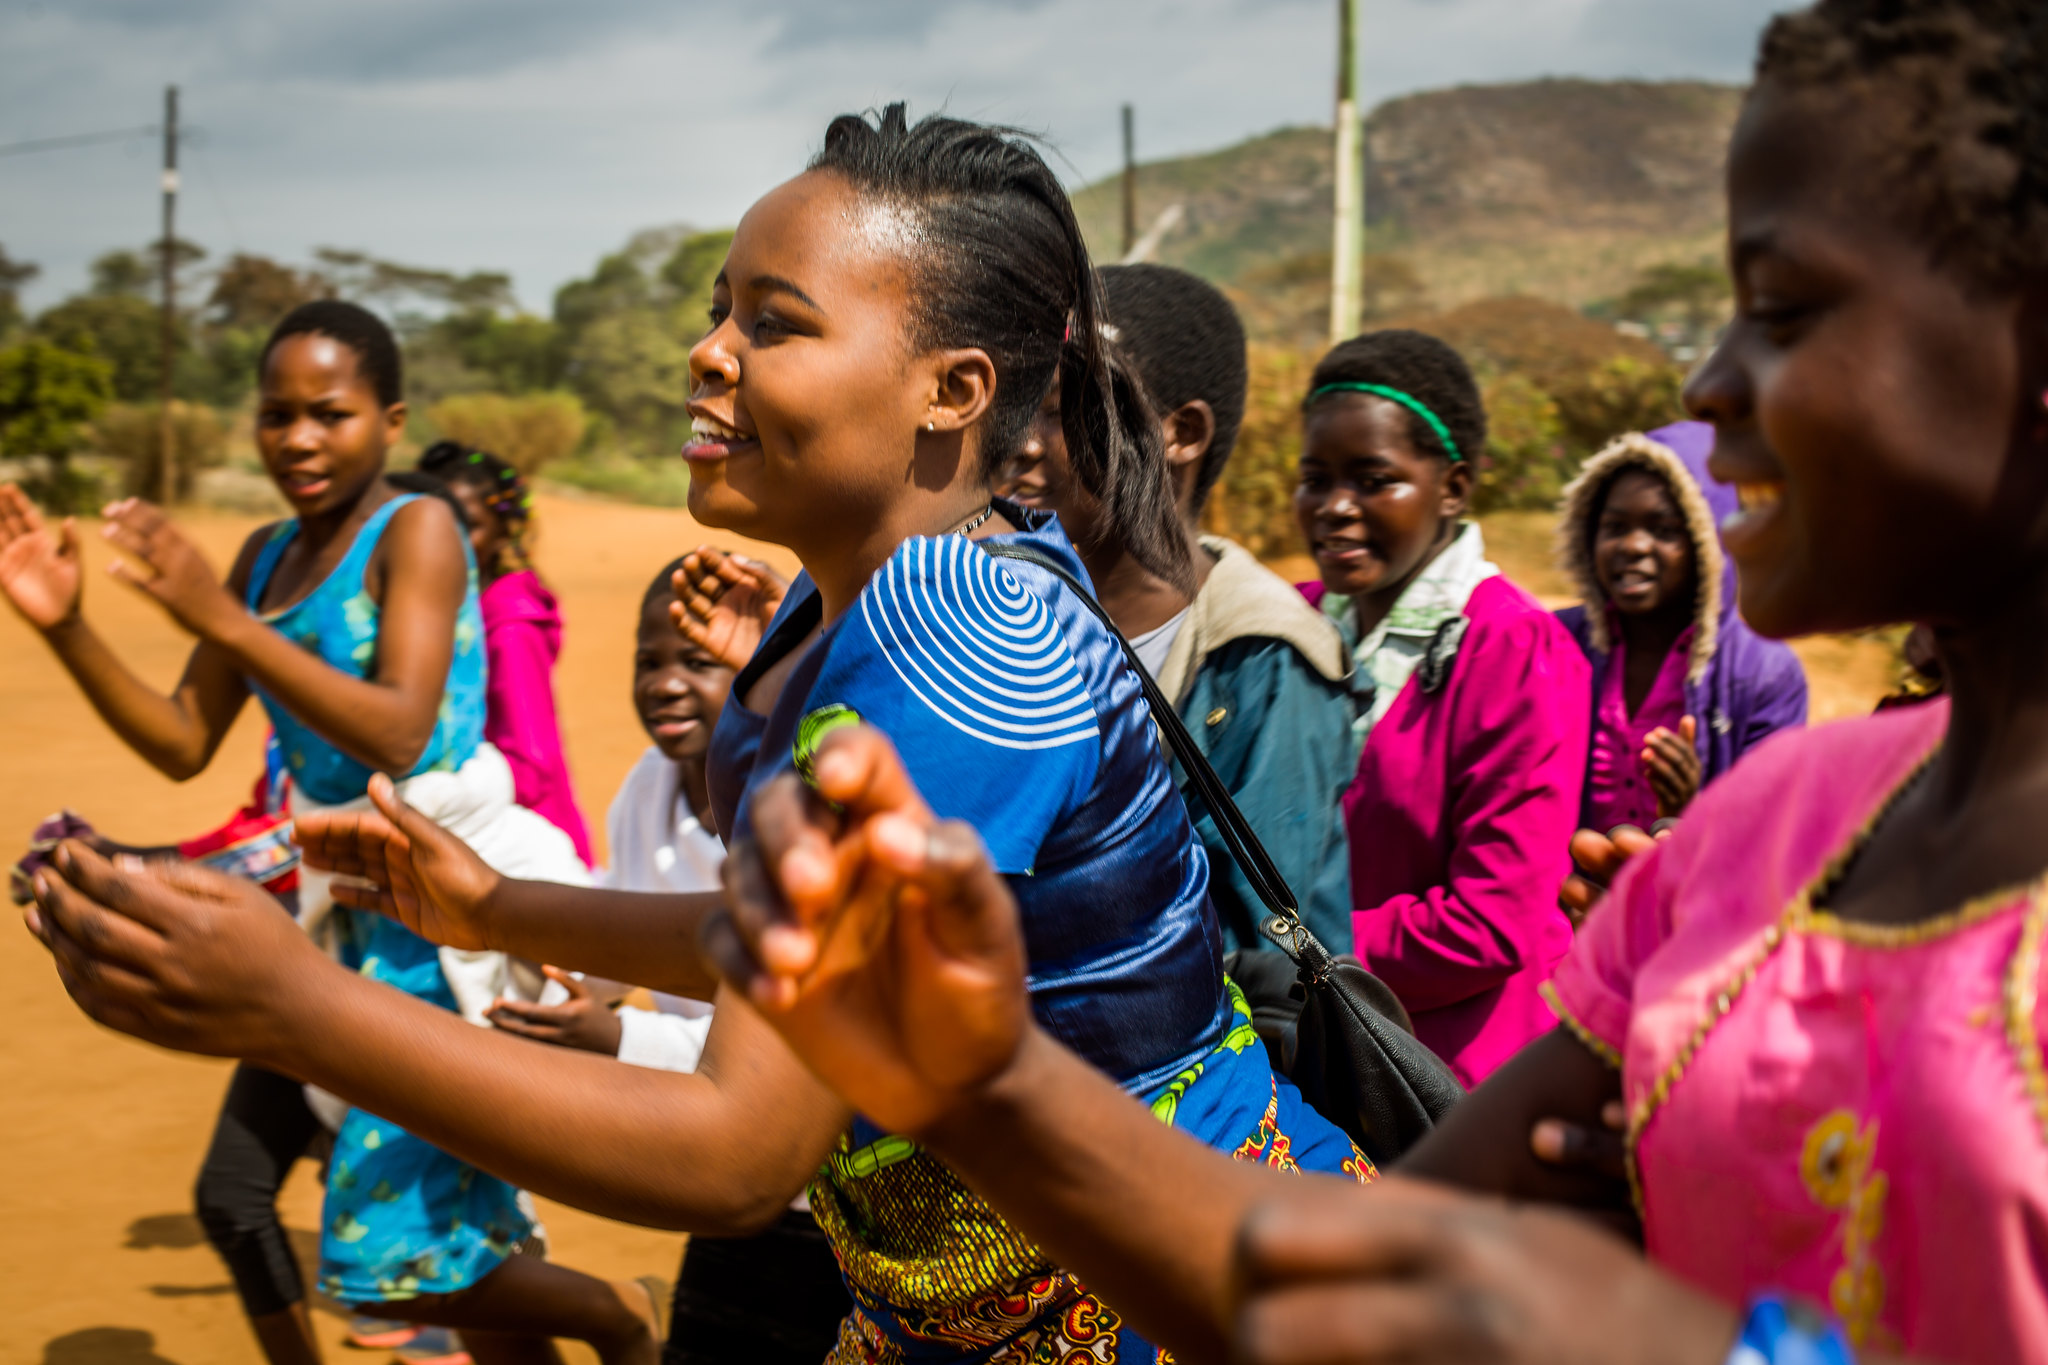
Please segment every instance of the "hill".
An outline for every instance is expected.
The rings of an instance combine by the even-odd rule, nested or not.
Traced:
[[[1608,82],[1556,79],[1425,92],[1386,102],[1367,118],[1368,307],[1381,315],[1450,307],[1489,295],[1528,293],[1578,308],[1622,292],[1647,265],[1718,259],[1724,148],[1743,93],[1737,88],[1697,82]],[[1162,236],[1154,258],[1193,270],[1232,290],[1256,332],[1275,338],[1311,338],[1325,326],[1333,159],[1328,128],[1281,129],[1212,153],[1140,165],[1137,212],[1141,233],[1178,205],[1177,221]],[[1092,246],[1103,260],[1119,255],[1122,212],[1118,177],[1079,189],[1074,199]]]

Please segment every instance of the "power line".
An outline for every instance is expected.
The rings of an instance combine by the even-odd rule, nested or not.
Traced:
[[[6,156],[118,141],[146,135],[156,135],[162,131],[161,123],[124,129],[32,140],[0,145],[0,156]]]

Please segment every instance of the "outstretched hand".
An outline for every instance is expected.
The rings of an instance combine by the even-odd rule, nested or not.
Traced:
[[[737,670],[748,664],[786,595],[787,583],[765,564],[706,545],[687,554],[671,581],[676,600],[670,607],[671,617],[682,636],[722,665]]]
[[[0,590],[28,623],[40,631],[50,631],[76,618],[82,596],[82,571],[75,521],[67,517],[55,531],[47,526],[37,508],[16,484],[0,485]]]
[[[185,862],[144,862],[129,856],[110,861],[80,842],[66,840],[33,879],[34,902],[23,914],[29,929],[51,951],[62,985],[85,1013],[102,1024],[165,1047],[212,1055],[255,1057],[262,1043],[281,1039],[289,1008],[330,964],[274,899],[250,882]]]
[[[112,575],[160,603],[182,626],[196,635],[211,636],[228,617],[244,611],[194,545],[177,530],[160,508],[131,497],[107,506],[102,535],[135,563],[118,560],[109,568]]]
[[[338,874],[331,889],[336,904],[384,913],[429,942],[458,949],[492,949],[488,925],[490,899],[502,880],[468,845],[404,803],[388,775],[375,774],[367,787],[375,812],[313,812],[295,818],[294,834],[309,868]]]
[[[895,750],[877,730],[857,726],[829,733],[814,763],[815,791],[791,773],[774,780],[752,798],[752,834],[737,841],[724,871],[730,910],[706,923],[704,949],[827,1085],[885,1129],[913,1135],[923,1132],[1013,1060],[1030,1024],[1024,947],[1014,901],[970,826],[936,820],[921,799]]]

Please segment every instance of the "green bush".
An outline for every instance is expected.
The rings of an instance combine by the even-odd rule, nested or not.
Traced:
[[[529,476],[572,453],[583,439],[590,420],[582,402],[573,394],[557,391],[515,396],[493,393],[456,394],[436,403],[428,412],[429,421],[447,438],[498,455]]]
[[[123,489],[126,493],[155,501],[162,499],[162,413],[158,405],[115,403],[93,425],[93,442],[99,453],[121,462]],[[173,501],[190,500],[200,471],[217,467],[226,460],[226,429],[217,411],[209,406],[174,400],[171,405],[171,423],[176,475]]]
[[[664,507],[680,507],[688,505],[689,475],[680,458],[645,460],[616,454],[564,460],[548,467],[546,480],[617,501]]]
[[[1547,508],[1555,503],[1574,464],[1564,445],[1558,401],[1517,372],[1481,371],[1481,390],[1488,421],[1487,447],[1477,462],[1473,507],[1479,514],[1498,510]]]

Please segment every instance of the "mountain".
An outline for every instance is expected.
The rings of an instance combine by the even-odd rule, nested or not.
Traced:
[[[1485,296],[1527,293],[1579,308],[1619,294],[1648,266],[1671,262],[1694,265],[1720,258],[1724,149],[1743,94],[1739,88],[1696,82],[1606,82],[1556,79],[1425,92],[1386,102],[1373,111],[1366,123],[1368,308],[1381,316],[1450,307]],[[1153,258],[1193,270],[1233,293],[1254,332],[1278,339],[1315,339],[1326,329],[1333,152],[1328,128],[1283,128],[1219,151],[1140,165],[1137,178],[1138,228],[1158,232]],[[1082,188],[1073,196],[1092,249],[1105,261],[1121,255],[1121,178],[1113,176]]]

